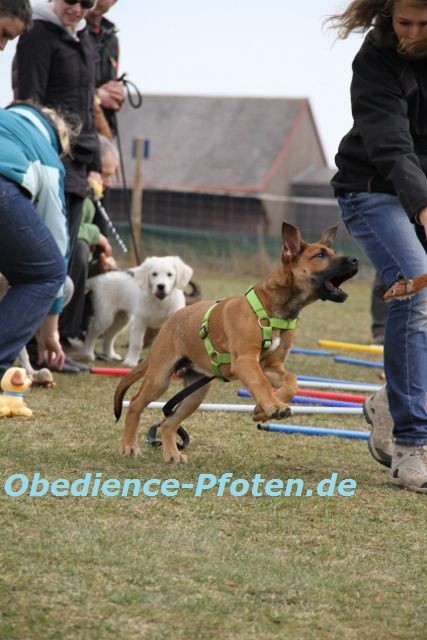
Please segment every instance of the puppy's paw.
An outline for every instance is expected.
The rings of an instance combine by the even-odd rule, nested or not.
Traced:
[[[272,411],[269,416],[272,419],[281,419],[290,417],[292,415],[290,406],[288,405],[284,405],[282,406],[277,408]]]
[[[253,412],[252,416],[252,420],[255,422],[263,422],[267,421],[269,416],[265,412],[260,405],[256,405]]]
[[[272,406],[268,407],[264,410],[260,405],[256,405],[252,417],[253,421],[258,422],[264,422],[270,419],[278,419],[287,418],[291,416],[291,409],[289,405],[285,404],[279,406]]]
[[[123,441],[121,441],[119,446],[119,450],[120,454],[126,457],[130,457],[135,458],[139,456],[141,452],[137,443],[136,442],[132,443],[127,443]]]
[[[187,464],[187,456],[177,450],[175,451],[169,451],[163,450],[163,456],[164,462],[171,464]]]

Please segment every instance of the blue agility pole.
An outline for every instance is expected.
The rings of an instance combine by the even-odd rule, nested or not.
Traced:
[[[329,351],[323,350],[313,349],[295,348],[291,348],[290,353],[293,354],[297,354],[315,356],[333,356],[334,354],[335,353]]]
[[[322,428],[303,426],[282,424],[264,423],[256,425],[259,430],[292,434],[299,434],[311,436],[334,436],[351,439],[369,440],[370,432],[326,428]]]
[[[335,362],[340,363],[344,363],[361,366],[384,369],[384,364],[367,360],[363,360],[345,357],[337,356],[334,359]]]

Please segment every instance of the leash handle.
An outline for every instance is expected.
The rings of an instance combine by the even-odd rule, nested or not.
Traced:
[[[148,431],[146,439],[146,443],[155,448],[158,448],[162,446],[162,441],[157,439],[156,440],[157,430],[162,424],[158,423],[151,426]],[[181,438],[182,442],[177,442],[177,447],[180,451],[186,448],[190,442],[190,438],[188,434],[182,425],[178,428],[177,433]]]
[[[137,109],[141,107],[143,100],[142,95],[138,87],[134,83],[127,79],[127,74],[125,71],[116,81],[122,82],[126,90],[128,100],[131,106],[135,109]],[[135,91],[134,95],[131,91],[131,87]]]

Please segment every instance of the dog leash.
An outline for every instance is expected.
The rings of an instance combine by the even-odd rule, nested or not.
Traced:
[[[200,388],[204,386],[216,377],[214,376],[203,376],[191,384],[185,387],[179,392],[172,397],[169,401],[167,401],[162,410],[165,416],[168,417],[172,415],[175,411],[177,406],[188,396]]]
[[[92,196],[92,200],[98,212],[107,224],[110,230],[117,242],[123,253],[128,253],[128,249],[120,236],[117,230],[113,224],[111,219],[107,212],[103,206],[99,198],[95,196]]]
[[[166,402],[162,410],[165,417],[172,416],[179,404],[187,397],[200,388],[204,386],[216,377],[214,376],[203,376],[193,383],[185,387]],[[150,445],[156,448],[161,446],[161,441],[156,439],[157,430],[160,426],[160,422],[149,428],[146,439],[146,442]],[[177,433],[181,438],[182,442],[177,444],[178,450],[183,450],[190,442],[190,437],[182,425],[178,428]]]

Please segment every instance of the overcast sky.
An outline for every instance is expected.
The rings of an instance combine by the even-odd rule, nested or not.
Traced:
[[[340,139],[351,125],[349,90],[351,75],[351,62],[362,41],[362,35],[353,35],[347,41],[336,40],[336,32],[321,28],[324,17],[341,10],[348,4],[342,0],[119,0],[107,16],[120,28],[121,55],[120,73],[127,72],[130,79],[137,84],[143,94],[168,94],[294,97],[308,97],[329,163],[334,166],[333,158]],[[11,99],[10,68],[15,46],[12,42],[0,56],[0,106],[4,106]]]

